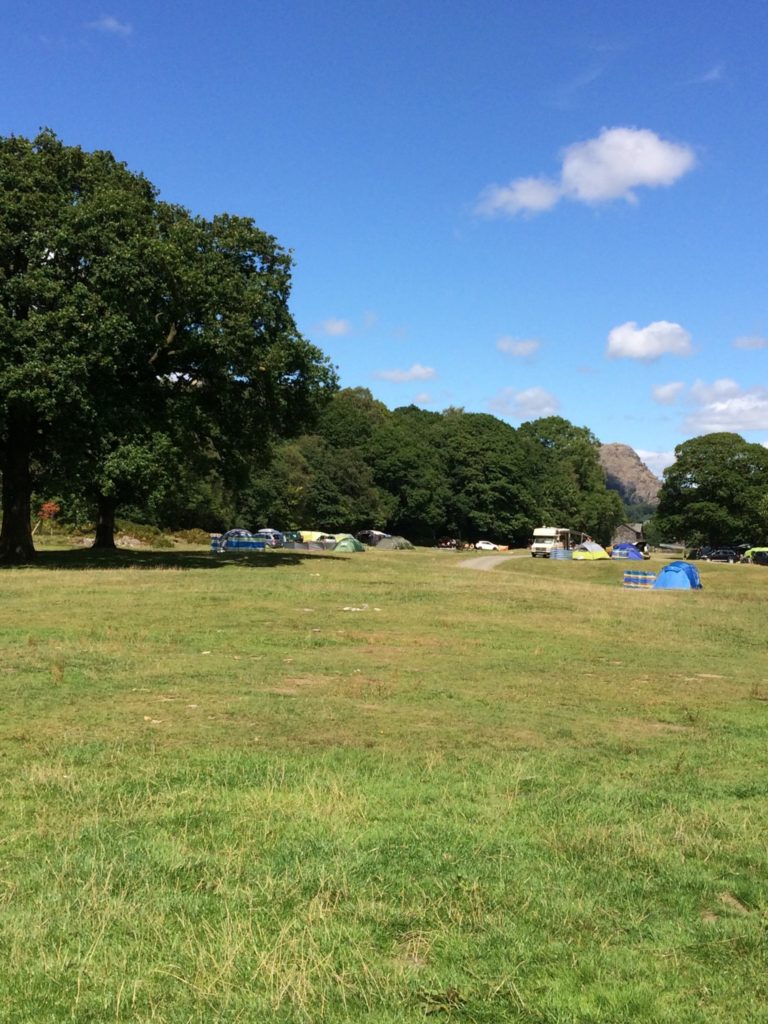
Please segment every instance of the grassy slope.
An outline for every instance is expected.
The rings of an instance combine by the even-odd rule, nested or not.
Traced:
[[[637,593],[619,587],[623,566],[514,560],[488,574],[459,569],[460,554],[424,551],[305,557],[278,553],[217,562],[200,555],[133,555],[94,563],[87,553],[46,554],[40,568],[0,572],[2,837],[0,845],[0,1019],[10,1024],[55,1022],[415,1021],[430,1017],[480,1022],[733,1022],[766,1020],[767,832],[765,729],[768,708],[763,634],[768,572],[758,566],[706,566],[702,594]]]

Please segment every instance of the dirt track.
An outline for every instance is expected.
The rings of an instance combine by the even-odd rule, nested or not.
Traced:
[[[521,558],[527,556],[518,554],[516,555],[504,554],[502,555],[493,555],[464,559],[459,563],[459,567],[483,571],[488,571],[505,562],[512,558]]]

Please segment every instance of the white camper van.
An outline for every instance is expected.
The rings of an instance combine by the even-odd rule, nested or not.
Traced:
[[[558,549],[569,549],[571,545],[571,532],[568,528],[550,527],[543,526],[534,529],[532,542],[530,548],[532,557],[550,557],[553,550]]]

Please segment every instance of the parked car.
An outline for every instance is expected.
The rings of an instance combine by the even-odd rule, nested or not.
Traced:
[[[254,536],[264,538],[268,546],[274,548],[282,546],[284,542],[284,535],[279,531],[269,528],[263,528],[254,532]]]
[[[496,544],[487,540],[480,540],[475,543],[475,549],[480,550],[491,551],[495,551],[499,550],[499,546]]]
[[[768,551],[758,551],[753,554],[752,558],[752,562],[757,565],[768,566]]]
[[[711,546],[704,546],[702,547],[697,547],[690,550],[686,556],[687,560],[706,560],[708,556],[713,550]]]
[[[462,543],[458,538],[444,537],[438,540],[437,545],[438,548],[447,549],[459,549],[463,547]]]
[[[706,560],[712,562],[723,562],[733,564],[740,561],[740,556],[738,552],[730,548],[721,548],[710,552],[706,557]]]

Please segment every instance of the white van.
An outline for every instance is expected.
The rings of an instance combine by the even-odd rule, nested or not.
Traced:
[[[570,530],[566,528],[550,527],[543,526],[539,528],[534,528],[533,537],[530,547],[532,557],[550,557],[553,550],[558,549],[568,549],[570,545]]]

